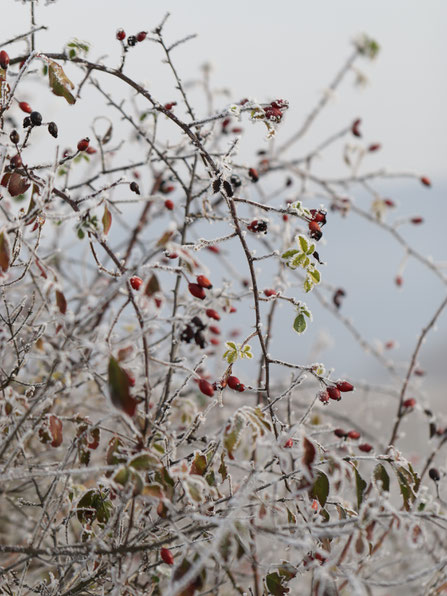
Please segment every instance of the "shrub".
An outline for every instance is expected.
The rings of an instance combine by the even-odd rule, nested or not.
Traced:
[[[4,44],[0,53],[1,105],[1,225],[0,236],[1,296],[0,443],[2,588],[5,593],[88,594],[262,594],[366,594],[380,588],[416,584],[426,593],[436,594],[445,587],[444,560],[436,551],[447,520],[439,490],[444,478],[433,462],[447,438],[437,416],[421,399],[423,374],[418,361],[423,342],[446,305],[445,299],[426,322],[403,373],[384,355],[391,342],[380,349],[364,338],[345,313],[346,289],[330,283],[331,259],[326,250],[325,231],[358,214],[389,234],[445,284],[443,270],[406,241],[397,228],[404,223],[422,224],[422,216],[393,220],[394,202],[375,191],[374,184],[395,174],[360,170],[380,144],[363,141],[360,118],[345,123],[303,156],[297,142],[309,132],[330,98],[325,94],[297,132],[288,132],[286,98],[238,98],[210,113],[194,104],[175,67],[175,52],[189,39],[167,40],[164,21],[152,31],[110,33],[123,52],[120,64],[90,59],[88,43],[72,40],[60,51],[40,53],[37,30]],[[353,370],[343,379],[327,364],[301,361],[304,333],[325,308],[394,376],[392,385],[362,383]],[[179,90],[168,102],[154,81],[150,89],[126,74],[126,57],[143,44],[145,52],[160,52]],[[414,415],[429,429],[429,451],[415,466],[400,448],[401,431]],[[336,143],[343,147],[348,173],[334,179],[313,172],[314,158]],[[99,101],[89,105],[90,121],[76,120],[77,135],[67,149],[58,146],[58,137],[69,125],[72,106],[81,102],[86,88],[93,88]],[[329,88],[334,91],[357,62],[375,58],[380,46],[365,34],[356,40],[350,57]],[[249,122],[266,130],[265,146],[246,163],[238,161],[237,150]],[[381,430],[361,413],[379,392],[391,403],[391,416],[374,403]],[[36,81],[55,95],[61,110],[53,117],[44,92],[33,95]],[[369,209],[357,204],[353,188],[363,183],[372,197]],[[276,324],[279,305],[287,312],[288,328]],[[419,185],[431,186],[426,175],[409,174]],[[286,343],[288,360],[274,354]]]

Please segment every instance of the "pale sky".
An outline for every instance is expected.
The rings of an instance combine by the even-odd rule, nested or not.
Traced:
[[[129,33],[153,28],[168,10],[172,14],[165,33],[173,40],[195,32],[199,37],[178,49],[177,64],[184,79],[195,77],[199,66],[205,62],[213,63],[215,86],[232,88],[235,99],[247,95],[262,100],[277,97],[289,98],[291,107],[287,116],[287,131],[296,128],[330,81],[350,51],[350,40],[358,33],[365,32],[377,39],[383,49],[375,63],[362,62],[361,67],[371,82],[365,91],[353,88],[351,76],[341,90],[321,122],[321,132],[357,116],[364,117],[364,135],[383,144],[383,150],[376,164],[421,171],[434,179],[446,177],[447,139],[447,84],[446,79],[447,63],[447,2],[443,0],[374,0],[285,0],[281,2],[232,0],[219,3],[208,0],[175,0],[156,2],[148,0],[61,0],[47,5],[41,0],[36,10],[37,22],[50,25],[49,32],[41,34],[42,46],[47,51],[59,49],[72,35],[93,42],[92,57],[107,54],[117,59],[120,48],[114,38],[115,29],[122,27]],[[0,19],[0,42],[21,31],[28,20],[28,8],[20,1],[3,0],[8,6],[8,18]],[[155,94],[165,81],[151,81],[151,69],[147,69],[147,47],[136,50],[128,66],[135,69],[141,79],[149,81]]]
[[[406,235],[420,251],[446,261],[445,222],[447,218],[445,195],[447,184],[446,162],[447,154],[447,37],[444,32],[447,21],[447,0],[391,0],[285,0],[281,2],[232,0],[219,3],[208,0],[173,0],[166,2],[142,0],[60,0],[47,6],[40,0],[36,10],[37,23],[49,25],[49,31],[38,34],[37,48],[45,52],[58,51],[73,37],[92,42],[91,60],[107,54],[106,63],[119,65],[120,46],[115,37],[116,28],[123,27],[128,35],[155,28],[168,10],[172,14],[164,31],[168,39],[173,41],[196,32],[199,37],[178,48],[175,60],[184,81],[197,77],[202,64],[209,61],[213,66],[212,81],[215,89],[230,88],[233,102],[247,96],[263,101],[284,97],[290,101],[290,108],[278,134],[279,143],[296,130],[351,52],[350,40],[359,33],[366,32],[378,41],[382,49],[375,62],[363,60],[359,65],[370,82],[364,90],[353,86],[353,76],[349,76],[311,134],[311,147],[359,116],[363,119],[362,128],[366,141],[382,143],[382,151],[370,157],[371,168],[413,170],[432,179],[433,189],[426,191],[417,184],[390,182],[383,192],[400,202],[405,214],[420,213],[427,219],[427,226],[408,230]],[[380,261],[373,261],[375,230],[352,227],[340,221],[327,234],[329,259],[327,278],[351,287],[350,302],[345,306],[365,335],[383,341],[397,336],[403,349],[396,355],[405,361],[421,328],[429,319],[445,289],[429,274],[416,264],[411,263],[405,287],[397,292],[393,280],[402,253],[389,238],[378,236],[383,254]],[[157,47],[148,44],[135,47],[126,64],[126,72],[147,84],[156,98],[163,102],[176,99],[167,69],[160,63],[161,55]],[[54,119],[65,123],[60,128],[61,143],[71,144],[81,135],[88,134],[93,110],[88,100],[71,107],[45,90],[45,101],[53,106]],[[335,348],[323,357],[330,363],[348,369],[347,354],[353,363],[362,356],[358,347],[330,317],[323,314],[320,319],[342,344],[344,353]],[[1,0],[8,5],[7,18],[0,19],[0,43],[26,30],[29,24],[29,9],[20,1]],[[326,164],[331,174],[340,164],[340,156]],[[24,44],[16,44],[7,48],[12,58]],[[348,258],[351,269],[338,267]],[[251,132],[259,144],[264,136]],[[222,108],[230,103],[229,98],[222,97]],[[127,89],[121,86],[123,99],[128,97]],[[74,81],[79,82],[79,74],[74,68]],[[443,320],[439,326],[445,330],[447,326]]]

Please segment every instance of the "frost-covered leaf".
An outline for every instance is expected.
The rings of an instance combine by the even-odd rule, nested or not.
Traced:
[[[312,489],[312,496],[317,499],[322,507],[325,506],[330,489],[330,484],[327,475],[320,471],[318,473]]]
[[[305,318],[303,314],[299,314],[295,319],[293,324],[293,328],[298,334],[302,334],[306,330],[307,324]]]
[[[203,476],[205,472],[207,467],[207,463],[205,455],[201,454],[202,453],[197,452],[192,462],[190,470],[190,474],[195,475]]]
[[[3,272],[6,272],[9,268],[11,256],[11,250],[8,235],[6,231],[2,231],[0,234],[0,265]]]
[[[114,406],[126,413],[130,417],[134,416],[136,410],[137,402],[135,398],[130,395],[130,383],[129,378],[125,371],[120,366],[115,358],[111,357],[109,361],[108,370],[108,383],[111,400]]]
[[[107,206],[106,204],[104,207],[104,211],[102,219],[104,234],[107,235],[110,229],[112,222],[112,215],[110,211]]]
[[[69,104],[73,104],[77,101],[70,91],[70,89],[74,89],[74,84],[69,80],[61,66],[53,60],[48,60],[48,66],[49,84],[53,93],[57,96],[61,96],[65,98]]]
[[[307,239],[304,236],[300,235],[298,237],[298,243],[302,252],[306,253],[307,252],[309,247]]]
[[[388,474],[385,468],[382,464],[378,464],[374,470],[374,478],[376,482],[380,481],[381,485],[381,489],[388,492],[390,488],[390,479]]]
[[[160,291],[160,284],[159,284],[157,276],[154,274],[152,274],[145,286],[144,294],[149,297],[151,297],[156,293]]]
[[[67,308],[67,302],[63,292],[62,292],[58,290],[55,291],[56,299],[56,303],[61,314],[65,315]]]
[[[314,444],[306,437],[304,437],[303,442],[303,450],[304,452],[302,460],[304,465],[310,470],[316,455],[316,450]]]
[[[366,481],[362,478],[356,468],[354,468],[355,478],[356,484],[357,506],[359,510],[362,503],[364,494],[367,485]]]

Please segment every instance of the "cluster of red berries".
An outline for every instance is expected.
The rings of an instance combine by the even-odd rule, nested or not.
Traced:
[[[235,376],[229,376],[226,380],[222,379],[220,383],[215,382],[212,384],[202,377],[198,383],[200,391],[205,395],[209,397],[213,397],[216,390],[225,388],[227,386],[231,389],[238,392],[243,392],[246,390],[246,386]]]
[[[130,48],[131,47],[135,46],[137,42],[141,42],[145,40],[148,32],[142,31],[136,35],[132,35],[127,37],[127,44]],[[116,33],[116,37],[119,41],[123,42],[126,38],[126,34],[124,30],[122,29],[118,29]]]
[[[354,390],[354,386],[350,383],[346,381],[337,381],[335,385],[328,386],[326,389],[319,392],[318,397],[322,403],[327,404],[330,399],[337,401],[341,401],[341,393],[345,392],[349,392]]]
[[[206,297],[205,289],[210,289],[213,287],[211,283],[207,277],[203,275],[199,275],[196,279],[196,283],[189,283],[188,288],[191,294],[195,297],[203,301]]]
[[[263,220],[258,220],[254,219],[247,227],[248,230],[254,233],[267,233],[268,227],[267,222]]]
[[[310,212],[312,218],[308,225],[310,234],[309,234],[312,239],[319,240],[322,236],[321,227],[325,225],[327,221],[326,218],[326,211],[322,210],[311,209]]]
[[[283,116],[283,112],[289,107],[288,100],[278,99],[271,102],[268,106],[264,108],[264,112],[266,119],[272,122],[280,122]]]
[[[334,431],[335,436],[346,439],[348,438],[353,440],[357,440],[361,437],[359,432],[354,430],[348,431],[346,431],[340,428],[336,428]]]

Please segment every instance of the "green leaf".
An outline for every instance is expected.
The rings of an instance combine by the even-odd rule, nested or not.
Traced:
[[[282,596],[291,590],[283,585],[284,579],[276,572],[267,575],[265,579],[268,592],[274,596]]]
[[[293,324],[293,328],[298,334],[302,334],[306,330],[307,324],[303,314],[299,314],[295,319]]]
[[[307,251],[307,255],[313,255],[314,251],[315,253],[316,245],[312,243],[309,247]]]
[[[385,468],[382,464],[379,464],[375,467],[373,475],[376,482],[381,482],[381,489],[389,493],[390,485],[390,479],[388,474]]]
[[[310,292],[313,288],[314,284],[313,285],[312,281],[308,278],[307,277],[303,285],[304,289],[306,293]]]
[[[316,284],[320,283],[321,278],[321,274],[320,273],[317,269],[309,268],[308,270],[308,274],[311,278],[314,284]]]
[[[145,470],[156,469],[160,463],[158,459],[153,455],[149,453],[143,453],[133,458],[129,463],[129,467],[130,466],[136,470]]]
[[[298,237],[298,242],[302,252],[307,253],[309,246],[307,239],[304,236],[300,235]]]
[[[69,104],[73,105],[76,101],[75,97],[71,94],[70,89],[74,89],[74,84],[69,80],[61,66],[53,60],[48,60],[48,66],[49,84],[53,93],[57,96],[61,96],[65,98]]]
[[[284,259],[288,259],[292,257],[298,253],[299,251],[296,249],[290,249],[282,254],[281,258]]]
[[[400,491],[403,498],[403,503],[404,507],[407,511],[410,509],[411,503],[415,500],[416,496],[412,489],[411,485],[414,481],[412,474],[407,470],[400,465],[395,471],[396,471],[397,478],[399,483]]]
[[[330,484],[328,478],[325,473],[319,471],[316,479],[313,486],[312,491],[312,496],[317,499],[322,507],[325,506],[330,489]]]
[[[207,464],[206,458],[205,455],[201,454],[202,453],[197,452],[192,463],[190,471],[190,474],[195,475],[203,476],[206,470]]]
[[[357,504],[359,510],[363,500],[363,496],[367,485],[366,481],[361,477],[356,468],[354,468],[356,484]]]
[[[130,417],[134,416],[136,410],[137,402],[130,394],[130,387],[129,378],[125,371],[120,367],[116,359],[112,357],[110,357],[108,368],[108,381],[110,396],[112,402],[114,406],[123,411]]]
[[[228,472],[226,464],[224,460],[224,454],[222,451],[221,456],[221,463],[218,470],[219,473],[222,477],[222,481],[225,481],[228,476]]]

